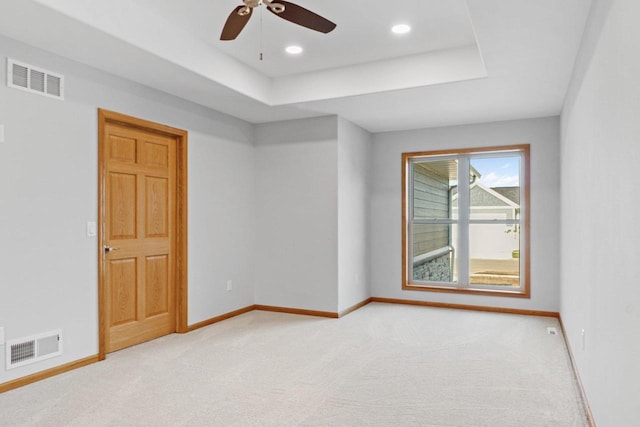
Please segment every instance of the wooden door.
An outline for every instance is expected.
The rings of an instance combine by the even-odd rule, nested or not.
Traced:
[[[177,137],[148,128],[115,121],[106,121],[102,125],[101,156],[102,170],[101,219],[102,268],[101,275],[101,325],[105,330],[101,337],[101,353],[114,351],[177,331],[176,314],[176,266],[177,176]]]

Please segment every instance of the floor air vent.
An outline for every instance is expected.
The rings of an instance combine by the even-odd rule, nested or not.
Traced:
[[[60,329],[46,333],[21,339],[6,341],[6,368],[10,369],[40,361],[62,354],[62,338]]]
[[[27,91],[58,99],[64,99],[63,93],[64,85],[64,76],[54,73],[26,64],[18,62],[12,59],[7,59],[7,85],[10,87]]]

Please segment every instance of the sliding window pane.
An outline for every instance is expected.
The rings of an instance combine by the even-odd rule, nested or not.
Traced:
[[[470,283],[474,285],[486,285],[512,287],[520,287],[520,226],[503,224],[472,224],[469,229],[470,259]]]
[[[413,255],[412,266],[413,270],[413,280],[417,281],[440,282],[452,283],[457,281],[457,260],[456,253],[457,225],[443,224],[414,224],[412,233]]]
[[[420,161],[413,164],[413,215],[414,219],[443,219],[454,218],[453,207],[452,201],[455,199],[458,171],[458,164],[457,160],[434,160],[430,161]]]
[[[521,193],[520,182],[520,166],[521,160],[519,156],[502,156],[498,157],[472,157],[470,164],[470,220],[511,220],[518,219],[520,212],[520,197]]]

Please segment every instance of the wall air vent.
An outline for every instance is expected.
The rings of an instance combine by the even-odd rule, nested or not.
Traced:
[[[64,97],[63,93],[64,87],[64,76],[26,64],[18,62],[9,58],[7,60],[7,85],[10,87],[62,100]]]
[[[62,339],[61,330],[57,330],[29,337],[13,340],[6,341],[6,370],[41,361],[62,354]]]

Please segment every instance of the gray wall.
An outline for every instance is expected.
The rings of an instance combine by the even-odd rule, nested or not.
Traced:
[[[255,204],[253,128],[250,124],[26,46],[5,38],[0,38],[0,81],[6,82],[5,56],[65,75],[66,100],[60,101],[9,88],[0,83],[0,123],[5,125],[6,142],[0,144],[0,326],[4,326],[7,341],[59,328],[63,330],[64,352],[62,356],[10,371],[4,371],[4,351],[0,352],[0,383],[38,371],[96,354],[98,349],[97,272],[97,239],[86,235],[86,221],[97,221],[97,108],[104,108],[189,130],[189,323],[195,322],[253,304],[253,248],[255,244]],[[235,280],[233,292],[225,291],[227,279]]]
[[[368,228],[369,190],[368,185],[371,137],[369,133],[347,121],[335,116],[257,125],[255,133],[256,151],[257,225],[255,300],[257,304],[333,312],[340,312],[370,297],[368,275]]]
[[[371,227],[370,226],[372,295],[382,297],[439,302],[549,311],[559,311],[559,226],[558,222],[560,205],[559,190],[559,121],[557,117],[418,130],[375,134],[373,140]],[[401,290],[401,154],[405,152],[520,144],[531,143],[531,278],[532,298],[527,299],[406,291]]]
[[[256,304],[314,310],[336,312],[338,296],[338,199],[337,195],[338,179],[338,126],[336,117],[329,117],[256,125],[256,152],[257,228],[255,299]]]
[[[572,87],[562,115],[562,202],[561,228],[562,268],[561,314],[567,334],[596,422],[598,426],[636,426],[640,419],[640,274],[637,266],[640,255],[640,228],[637,223],[640,204],[637,167],[640,162],[640,32],[637,21],[640,14],[640,2],[629,0],[606,1],[596,0],[593,5],[587,32],[577,64]]]
[[[357,304],[370,297],[369,266],[369,190],[371,155],[371,134],[344,119],[339,119],[338,138],[338,277],[339,292],[338,297],[338,311],[341,312]]]

